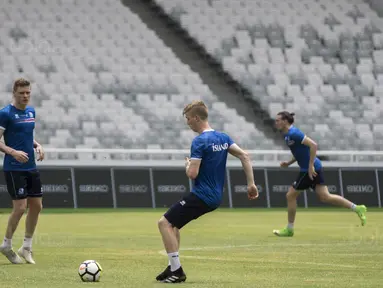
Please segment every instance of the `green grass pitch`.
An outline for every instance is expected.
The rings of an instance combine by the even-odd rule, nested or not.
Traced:
[[[220,209],[192,222],[181,231],[181,242],[180,259],[188,278],[185,284],[175,284],[186,287],[262,287],[283,288],[314,287],[383,287],[383,209],[369,209],[367,226],[361,228],[357,215],[348,210],[330,209],[298,209],[295,233],[294,238],[278,238],[272,234],[272,230],[282,228],[286,223],[286,209]],[[46,209],[42,213],[33,244],[36,265],[12,265],[0,254],[0,288],[25,287],[29,288],[90,287],[168,287],[174,284],[155,283],[155,276],[164,269],[168,262],[162,251],[163,247],[157,227],[157,221],[163,213],[164,209],[80,209],[76,210]],[[104,269],[100,283],[82,283],[77,273],[81,261],[89,259],[98,260]],[[25,217],[24,217],[14,238],[14,248],[18,249],[22,242]],[[8,216],[9,210],[0,210],[0,233],[3,235]]]

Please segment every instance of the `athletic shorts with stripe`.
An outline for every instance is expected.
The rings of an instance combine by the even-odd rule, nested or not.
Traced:
[[[43,197],[42,187],[39,170],[30,170],[28,171],[4,171],[5,178],[8,192],[13,200],[25,199],[28,197]]]
[[[180,229],[193,220],[198,218],[207,213],[214,211],[216,208],[209,207],[206,203],[193,193],[189,193],[188,195],[184,196],[181,200],[170,207],[168,211],[163,215],[168,221],[173,226]]]
[[[315,189],[316,185],[325,185],[323,169],[316,171],[317,175],[313,180],[311,180],[308,174],[308,172],[300,172],[296,180],[292,185],[295,190],[305,190],[309,188]]]

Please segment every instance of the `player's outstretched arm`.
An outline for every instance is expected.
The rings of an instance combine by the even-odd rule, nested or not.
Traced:
[[[248,189],[248,193],[249,199],[254,199],[258,198],[258,190],[255,184],[252,165],[248,153],[243,150],[236,144],[232,144],[229,148],[228,151],[230,154],[234,156],[240,160],[246,176]]]

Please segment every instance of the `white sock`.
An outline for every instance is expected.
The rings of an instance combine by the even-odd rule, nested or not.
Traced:
[[[174,271],[180,268],[181,266],[179,257],[179,253],[178,252],[174,252],[172,253],[168,253],[169,260],[171,267],[171,271]]]
[[[25,236],[23,244],[23,248],[31,249],[32,245],[32,238],[26,238]]]
[[[351,210],[355,211],[356,207],[356,204],[352,203]]]
[[[288,223],[287,228],[290,229],[294,229],[294,223]]]
[[[168,265],[169,266],[171,266],[171,262],[169,258]],[[179,251],[178,253],[178,258],[179,256]]]
[[[12,239],[9,239],[5,237],[4,238],[3,242],[1,246],[6,247],[12,247]]]

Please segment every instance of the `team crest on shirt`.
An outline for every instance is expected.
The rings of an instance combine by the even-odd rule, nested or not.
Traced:
[[[288,146],[291,146],[295,144],[295,141],[290,139],[288,135],[287,137],[286,135],[285,140]]]

